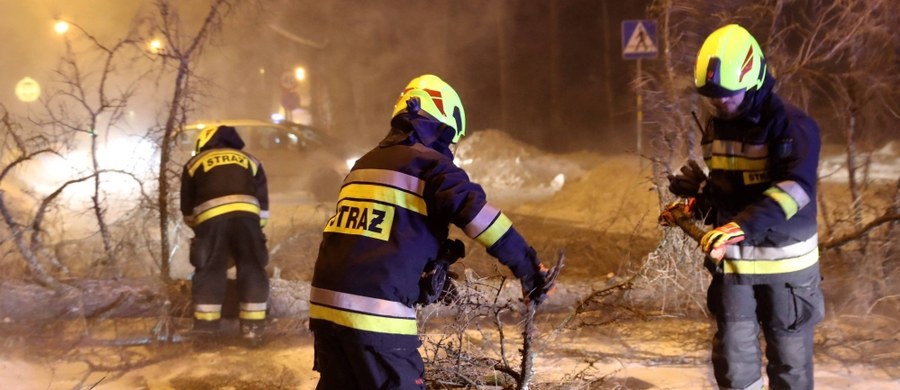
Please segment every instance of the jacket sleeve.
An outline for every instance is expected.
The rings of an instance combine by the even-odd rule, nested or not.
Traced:
[[[772,185],[765,192],[761,199],[751,204],[735,217],[735,221],[750,238],[763,233],[767,230],[792,218],[802,209],[815,206],[817,172],[820,149],[819,129],[814,120],[795,108],[789,110],[785,121],[784,130],[770,145],[770,166],[769,171]]]
[[[465,234],[485,247],[488,253],[510,269],[518,279],[529,276],[539,271],[539,263],[526,241],[514,228],[510,219],[498,209],[487,202],[485,193],[481,186],[472,182],[464,171],[449,162],[449,166],[444,166],[436,181],[435,197],[437,206],[435,212],[463,230]]]
[[[269,217],[269,203],[267,179],[265,171],[262,164],[258,162],[258,168],[254,178],[256,183],[257,191],[256,196],[260,206],[260,222],[261,226],[265,226],[267,224]]]
[[[188,168],[186,165],[182,171],[181,179],[180,198],[180,207],[184,222],[189,226],[192,226],[194,201],[194,190],[191,183],[192,179],[189,173]]]

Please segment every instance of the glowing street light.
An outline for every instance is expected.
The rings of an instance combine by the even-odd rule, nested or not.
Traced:
[[[28,103],[36,101],[40,96],[41,91],[39,83],[30,77],[25,77],[18,82],[15,88],[15,94],[20,101]]]
[[[162,41],[158,39],[154,39],[149,42],[148,46],[150,51],[154,54],[158,54],[162,49],[163,45]]]
[[[305,80],[306,74],[305,68],[301,67],[297,67],[296,69],[295,67],[295,76],[296,80],[301,81]]]
[[[55,22],[54,26],[54,30],[58,35],[62,35],[66,33],[69,29],[70,26],[68,22],[61,20],[59,20]]]

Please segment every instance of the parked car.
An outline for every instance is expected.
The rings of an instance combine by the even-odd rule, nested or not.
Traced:
[[[184,161],[193,154],[196,137],[203,129],[225,125],[234,127],[245,142],[245,150],[261,161],[268,177],[270,194],[303,191],[310,193],[317,201],[333,200],[337,195],[342,181],[357,158],[341,148],[342,144],[308,126],[287,122],[276,123],[250,119],[233,119],[194,123],[185,127],[178,137],[178,149],[186,154]]]

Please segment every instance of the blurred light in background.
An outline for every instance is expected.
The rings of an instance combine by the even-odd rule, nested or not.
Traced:
[[[68,22],[61,20],[59,20],[55,22],[54,26],[54,30],[58,35],[62,35],[66,33],[69,29],[69,23],[66,23]]]
[[[305,80],[306,75],[305,68],[301,67],[297,67],[296,69],[295,67],[295,76],[296,80],[301,81]]]
[[[153,54],[157,54],[162,50],[163,44],[161,43],[163,42],[158,39],[153,39],[153,40],[149,42],[148,47],[149,45],[149,49]]]
[[[279,113],[274,113],[272,114],[271,115],[271,120],[275,123],[279,123],[283,121],[285,119],[283,114]]]
[[[16,84],[15,93],[18,99],[23,102],[31,102],[35,101],[40,97],[41,89],[37,81],[29,77],[25,77]]]

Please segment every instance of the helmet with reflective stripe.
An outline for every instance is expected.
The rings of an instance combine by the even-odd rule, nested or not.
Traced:
[[[409,99],[418,99],[420,110],[447,126],[455,130],[455,134],[451,142],[457,143],[461,137],[465,135],[465,112],[458,94],[451,86],[435,75],[425,74],[410,81],[401,94],[394,107],[392,117],[407,111]]]
[[[199,154],[202,148],[212,139],[219,127],[209,126],[211,127],[206,127],[201,130],[196,139],[194,153]]]
[[[723,97],[732,96],[742,92],[750,92],[761,88],[765,79],[766,65],[763,53],[754,37],[744,28],[736,24],[731,24],[720,28],[709,35],[700,49],[696,61],[694,79],[696,87],[701,95],[709,97]]]

